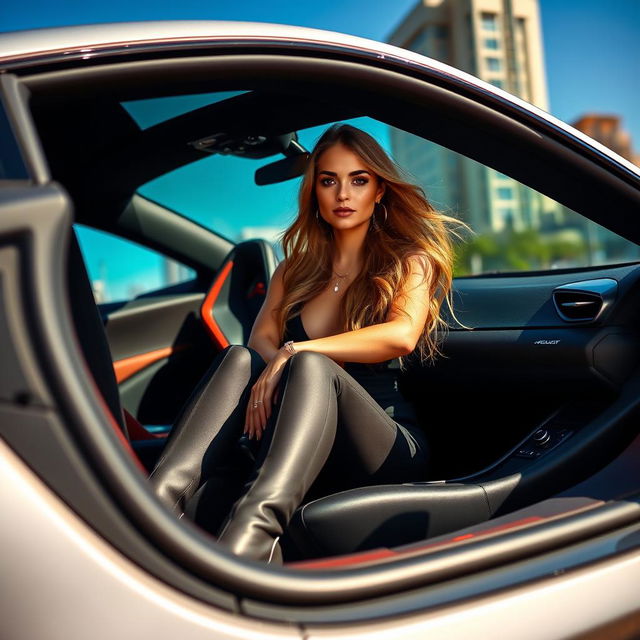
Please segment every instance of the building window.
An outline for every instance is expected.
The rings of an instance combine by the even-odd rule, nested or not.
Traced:
[[[494,32],[498,30],[497,15],[498,14],[486,12],[481,12],[481,21],[482,27],[485,31],[489,31]]]
[[[500,48],[499,45],[499,40],[496,38],[485,38],[484,41],[484,47],[487,49],[493,50],[497,50]]]
[[[486,57],[486,65],[488,70],[497,72],[502,70],[501,63],[501,59],[494,57]]]
[[[504,84],[502,80],[500,79],[495,78],[490,80],[490,84],[491,84],[499,88],[504,88]]]
[[[444,39],[448,38],[449,34],[448,31],[448,27],[445,25],[433,25],[433,35],[435,38]]]
[[[423,55],[428,55],[428,41],[427,34],[426,30],[421,30],[407,43],[406,48],[419,53]]]
[[[503,200],[512,200],[514,197],[513,188],[509,187],[500,187],[496,189],[497,193],[498,199]]]
[[[512,230],[514,229],[515,219],[515,212],[513,208],[501,208],[498,212],[500,216],[504,222],[506,228]]]

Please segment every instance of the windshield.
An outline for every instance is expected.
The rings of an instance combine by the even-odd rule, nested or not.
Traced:
[[[639,247],[595,224],[586,218],[504,174],[427,140],[367,117],[346,120],[373,135],[413,181],[421,186],[436,209],[465,221],[473,231],[457,244],[455,275],[463,276],[493,273],[572,268],[637,261],[640,257]],[[282,158],[278,155],[255,160],[234,155],[214,154],[158,177],[139,188],[140,194],[189,218],[235,242],[258,237],[271,241],[278,251],[279,237],[295,218],[300,178],[264,186],[256,185],[254,177],[256,169]],[[180,114],[239,95],[244,92],[223,92],[203,95],[167,97],[122,104],[142,129]],[[328,124],[298,131],[299,141],[305,149],[311,149]]]

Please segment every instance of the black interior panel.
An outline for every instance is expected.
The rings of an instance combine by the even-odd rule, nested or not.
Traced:
[[[554,288],[565,284],[602,278],[612,278],[618,282],[618,302],[637,287],[640,276],[640,267],[636,264],[615,267],[602,267],[586,270],[574,270],[558,272],[533,273],[457,278],[454,285],[454,302],[456,315],[461,324],[471,329],[507,329],[569,326],[559,315],[554,307],[551,294]],[[456,323],[452,322],[452,327],[456,328]]]
[[[497,462],[565,407],[574,407],[574,412],[583,413],[585,423],[615,398],[640,361],[640,342],[637,304],[640,270],[637,264],[559,273],[531,273],[520,275],[463,278],[455,280],[454,303],[456,317],[465,327],[450,321],[452,327],[442,345],[443,356],[433,364],[411,363],[402,378],[403,391],[413,401],[432,448],[431,460],[427,475],[432,479],[467,477]],[[564,283],[610,277],[618,282],[617,298],[606,312],[594,322],[567,323],[558,315],[552,300],[553,290]]]
[[[449,333],[444,348],[444,356],[434,365],[415,372],[416,376],[427,379],[434,384],[471,384],[486,391],[496,384],[504,391],[516,389],[524,384],[533,385],[537,389],[552,393],[557,385],[562,385],[565,392],[620,386],[637,363],[638,337],[634,331],[621,327],[571,327],[573,328],[487,330],[470,332],[458,331]]]

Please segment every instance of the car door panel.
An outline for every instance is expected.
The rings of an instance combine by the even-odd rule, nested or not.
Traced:
[[[563,415],[572,432],[587,424],[616,399],[637,366],[640,352],[637,325],[637,293],[640,269],[636,264],[561,273],[531,273],[522,275],[463,278],[456,280],[453,294],[457,324],[450,319],[451,327],[442,346],[443,356],[431,365],[412,364],[403,380],[405,391],[413,400],[433,447],[431,477],[463,477],[481,472],[521,445],[526,449],[528,439],[540,427],[549,424],[558,414]],[[599,278],[613,279],[617,284],[617,298],[593,321],[571,322],[560,317],[552,297],[558,286]]]
[[[569,391],[585,387],[617,387],[626,379],[637,359],[636,335],[621,327],[575,327],[574,328],[489,330],[478,332],[451,332],[447,338],[444,359],[424,374],[436,384],[454,379],[460,383],[475,384],[484,387],[497,384],[506,390],[526,383],[538,389],[552,391],[555,385],[561,384]]]
[[[214,358],[216,350],[200,319],[200,309],[205,293],[184,293],[171,296],[149,297],[135,300],[108,313],[108,308],[102,310],[106,333],[111,350],[123,406],[144,425],[169,425],[173,423],[181,408]]]
[[[554,305],[552,293],[558,287],[571,283],[601,279],[614,279],[619,287],[616,308],[620,308],[619,304],[637,284],[640,277],[640,271],[636,264],[616,267],[609,267],[560,273],[526,273],[507,276],[495,275],[456,279],[453,293],[456,315],[459,321],[469,329],[528,329],[540,327],[569,327],[574,325],[563,320],[559,315]],[[601,324],[607,318],[599,318]]]
[[[229,344],[246,344],[255,318],[262,304],[270,278],[277,264],[272,246],[263,240],[251,240],[237,244],[224,261],[210,285],[208,293],[196,291],[162,295],[168,290],[152,292],[123,305],[102,305],[104,321],[124,407],[145,425],[168,425],[174,422],[181,408],[210,365],[216,353]]]

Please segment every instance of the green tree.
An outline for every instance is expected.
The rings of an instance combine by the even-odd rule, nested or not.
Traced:
[[[460,276],[494,272],[513,271],[547,270],[558,264],[583,264],[588,250],[587,245],[583,236],[570,230],[564,230],[542,233],[534,229],[519,231],[510,229],[497,233],[476,235],[456,247],[454,275]]]

